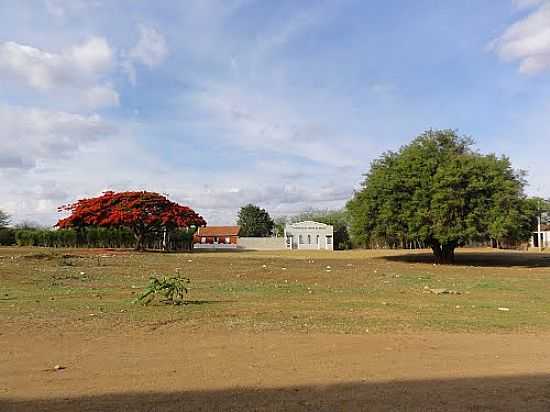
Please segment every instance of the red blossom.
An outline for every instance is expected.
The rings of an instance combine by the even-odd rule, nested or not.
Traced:
[[[58,221],[56,226],[60,228],[76,228],[88,226],[111,227],[125,227],[131,230],[136,237],[138,244],[139,249],[144,236],[148,233],[158,231],[164,228],[170,230],[178,228],[184,228],[206,226],[206,221],[189,207],[183,206],[169,200],[164,196],[157,193],[143,191],[139,192],[124,192],[116,193],[108,190],[98,197],[80,200],[75,203],[62,206],[57,209],[61,212],[70,212],[69,216]]]

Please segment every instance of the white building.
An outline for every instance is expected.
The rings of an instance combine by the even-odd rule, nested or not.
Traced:
[[[542,248],[546,248],[550,247],[550,230],[541,230],[541,232],[533,232],[532,236],[529,243],[529,247],[534,248],[539,248],[539,242]],[[543,228],[546,229],[548,228]]]
[[[286,225],[284,234],[286,247],[288,249],[300,249],[313,250],[318,249],[329,250],[333,250],[333,226],[328,225],[312,221],[306,221]]]

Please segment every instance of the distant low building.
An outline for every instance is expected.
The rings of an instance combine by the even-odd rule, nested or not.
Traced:
[[[305,221],[286,225],[284,233],[286,249],[295,249],[316,250],[314,249],[330,250],[334,250],[334,241],[333,226],[313,221]]]
[[[200,227],[194,237],[194,243],[204,245],[237,245],[240,228],[239,226],[208,226],[204,227]]]
[[[546,248],[550,247],[550,225],[546,224],[542,224],[540,232],[533,232],[529,244],[530,247],[538,248],[540,243],[542,248]]]

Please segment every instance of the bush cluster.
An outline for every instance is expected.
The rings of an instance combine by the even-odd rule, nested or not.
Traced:
[[[125,228],[107,228],[89,227],[78,231],[73,229],[61,229],[57,230],[32,228],[12,229],[0,229],[0,245],[36,246],[41,247],[78,247],[101,248],[134,248],[136,239],[133,234]],[[194,230],[179,230],[168,234],[166,238],[166,249],[171,250],[191,250]],[[147,249],[163,249],[164,243],[164,233],[158,233],[147,236],[144,243]]]
[[[18,246],[64,247],[87,247],[110,248],[128,248],[133,247],[135,240],[133,236],[128,230],[122,229],[111,229],[91,227],[77,232],[76,230],[70,229],[57,230],[43,229],[23,229],[15,230],[15,241]]]
[[[15,230],[10,228],[0,228],[0,245],[3,246],[8,246],[13,245],[16,243],[15,238]]]

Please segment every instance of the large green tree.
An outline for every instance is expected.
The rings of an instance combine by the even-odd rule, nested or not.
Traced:
[[[10,216],[6,213],[0,210],[0,245],[10,245],[15,243],[15,234],[13,229],[8,227],[11,222]]]
[[[413,244],[423,245],[432,249],[438,263],[450,263],[454,261],[454,248],[464,245],[469,241],[484,241],[492,239],[497,242],[525,240],[529,237],[534,224],[535,214],[523,191],[525,182],[523,173],[514,171],[508,158],[480,154],[472,149],[473,142],[470,138],[459,136],[454,130],[429,130],[396,152],[388,152],[372,162],[370,171],[366,174],[361,190],[357,192],[347,206],[351,219],[352,234],[362,243],[377,242],[398,246]]]
[[[266,237],[270,236],[274,227],[274,223],[267,211],[253,204],[248,204],[240,208],[238,215],[238,219],[237,223],[240,227],[240,231],[239,235],[243,237]]]
[[[1,210],[0,211],[0,229],[5,228],[10,224],[10,216],[6,213]]]

